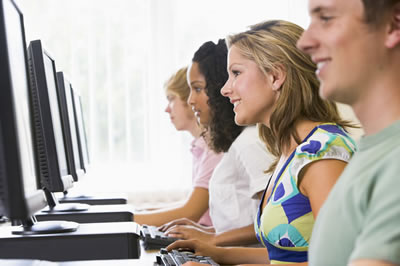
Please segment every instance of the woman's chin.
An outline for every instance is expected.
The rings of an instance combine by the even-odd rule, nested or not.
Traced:
[[[236,115],[235,118],[235,123],[240,126],[246,126],[250,124],[251,123],[248,123],[246,119],[243,119],[243,118]]]

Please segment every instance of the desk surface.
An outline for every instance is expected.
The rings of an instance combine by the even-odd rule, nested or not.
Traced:
[[[34,260],[15,260],[11,259],[4,260],[0,259],[0,265],[5,266],[79,266],[107,266],[111,265],[118,266],[147,266],[158,265],[154,263],[156,259],[156,255],[158,251],[145,251],[142,247],[140,259],[118,260],[99,260],[83,261],[53,262]]]

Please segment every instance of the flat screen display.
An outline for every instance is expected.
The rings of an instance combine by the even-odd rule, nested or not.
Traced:
[[[72,98],[72,90],[69,83],[65,79],[65,91],[67,107],[69,122],[71,134],[74,158],[75,165],[77,169],[82,169],[81,162],[80,163],[79,149],[78,144],[77,131],[74,114]]]
[[[44,53],[44,65],[48,90],[51,114],[53,124],[53,128],[54,132],[58,158],[60,169],[62,175],[68,175],[68,169],[65,149],[62,128],[60,112],[57,95],[56,86],[56,78],[54,66],[52,59],[50,58]]]
[[[3,1],[4,5],[4,12],[6,28],[7,43],[9,51],[9,62],[11,69],[11,76],[14,96],[13,96],[18,129],[17,132],[21,159],[21,163],[25,194],[27,196],[37,191],[36,174],[34,160],[33,140],[32,135],[31,121],[29,109],[29,93],[25,54],[22,26],[22,22],[18,12],[10,1]]]

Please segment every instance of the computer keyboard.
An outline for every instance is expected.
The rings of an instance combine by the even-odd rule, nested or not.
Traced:
[[[145,250],[158,250],[162,248],[164,248],[178,239],[176,238],[169,237],[162,232],[158,230],[156,226],[142,225],[141,230],[141,238],[143,242],[143,246]]]
[[[204,264],[218,266],[220,265],[213,261],[210,257],[200,256],[194,255],[194,253],[187,251],[183,251],[173,250],[169,252],[165,249],[161,249],[159,254],[157,256],[157,263],[162,266],[177,266],[182,265],[186,262],[192,261]]]

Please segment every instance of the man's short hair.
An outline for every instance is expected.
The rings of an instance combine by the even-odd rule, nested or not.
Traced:
[[[396,4],[400,2],[400,0],[361,0],[363,4],[364,8],[364,19],[366,23],[371,25],[372,26],[379,26],[384,20],[384,18],[389,10]]]

